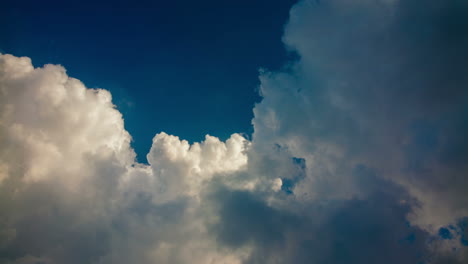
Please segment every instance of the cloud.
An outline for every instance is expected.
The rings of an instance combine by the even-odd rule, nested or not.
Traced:
[[[0,128],[1,200],[0,263],[152,263],[159,260],[169,263],[204,263],[228,261],[236,264],[236,255],[231,252],[217,252],[215,243],[203,232],[202,217],[197,211],[199,204],[197,196],[203,184],[215,174],[219,175],[242,169],[248,161],[245,152],[249,142],[236,133],[225,144],[214,137],[207,136],[204,142],[191,145],[175,137],[162,133],[155,136],[153,146],[148,157],[151,165],[136,164],[134,151],[130,146],[131,137],[124,128],[122,116],[112,104],[110,92],[99,89],[88,89],[78,80],[68,77],[63,66],[47,65],[41,68],[33,68],[30,58],[0,55],[1,111]]]
[[[467,238],[468,196],[466,123],[468,100],[467,77],[468,5],[460,1],[426,1],[330,0],[300,2],[292,8],[284,36],[285,45],[299,57],[276,73],[263,70],[260,75],[262,101],[255,106],[252,141],[234,133],[225,143],[208,134],[203,142],[193,144],[162,132],[154,137],[147,164],[137,163],[122,116],[115,108],[107,90],[86,88],[81,82],[68,76],[62,66],[50,65],[34,69],[29,58],[0,54],[0,263],[229,263],[464,263],[468,260]]]
[[[375,262],[384,263],[417,263],[424,260],[427,250],[425,242],[429,234],[418,228],[410,226],[402,220],[410,209],[408,204],[397,203],[395,197],[384,195],[375,195],[364,200],[357,199],[334,201],[319,204],[315,203],[296,209],[280,208],[269,205],[250,192],[225,190],[215,194],[217,199],[212,199],[218,206],[220,220],[212,226],[212,232],[217,234],[219,242],[231,248],[241,248],[247,244],[254,249],[245,263],[371,263]]]
[[[147,157],[154,174],[158,176],[160,190],[170,196],[176,196],[182,194],[197,196],[200,192],[201,185],[215,175],[219,175],[240,170],[246,166],[247,162],[247,156],[245,152],[249,144],[247,140],[238,134],[233,134],[224,144],[218,138],[207,135],[204,142],[191,145],[185,140],[180,141],[178,137],[160,133],[154,137],[152,147]]]
[[[268,170],[266,177],[288,179],[294,183],[292,193],[301,203],[312,204],[328,200],[379,199],[383,187],[391,183],[401,186],[414,202],[402,216],[414,226],[430,234],[436,234],[440,228],[451,224],[455,225],[468,214],[467,176],[466,123],[468,84],[466,67],[468,26],[467,20],[468,4],[458,1],[303,1],[292,8],[283,39],[287,47],[298,54],[298,60],[288,65],[280,72],[263,71],[260,76],[263,99],[254,109],[253,153],[259,156],[248,161],[257,161],[263,168],[273,168],[281,160],[286,164],[294,158],[304,159],[304,177],[300,178],[280,169]],[[458,257],[466,259],[466,248],[457,240],[456,245]],[[383,181],[375,181],[365,175],[369,171]],[[428,261],[437,262],[436,253],[427,253],[433,257]],[[435,243],[434,251],[446,247]],[[394,195],[394,203],[398,205],[397,197],[404,195]],[[363,256],[355,256],[348,260],[359,259]],[[383,226],[388,224],[381,218]],[[396,222],[389,226],[398,227]],[[408,198],[400,198],[406,203]]]
[[[282,72],[264,72],[261,76],[261,92],[265,99],[255,107],[253,144],[265,149],[276,143],[286,149],[292,156],[305,158],[309,177],[297,188],[296,192],[319,197],[336,195],[347,197],[361,194],[362,190],[355,188],[349,172],[360,163],[378,171],[378,175],[403,185],[424,204],[413,211],[412,221],[430,229],[436,229],[449,222],[454,222],[468,213],[466,189],[468,185],[466,144],[467,81],[466,67],[468,26],[466,18],[468,4],[458,1],[331,1],[304,1],[293,7],[284,37],[285,44],[300,55],[300,59]]]

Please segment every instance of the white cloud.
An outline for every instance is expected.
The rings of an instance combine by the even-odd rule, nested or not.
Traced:
[[[148,159],[151,165],[136,164],[134,151],[130,146],[131,137],[124,128],[122,116],[112,103],[110,92],[100,89],[88,89],[78,80],[68,77],[63,66],[47,65],[42,68],[33,68],[29,58],[20,58],[9,55],[0,55],[0,126],[1,210],[0,220],[2,224],[0,250],[4,252],[13,249],[14,253],[1,262],[34,263],[41,261],[47,263],[127,263],[131,262],[152,263],[159,260],[171,263],[206,263],[222,261],[226,263],[239,263],[236,252],[218,249],[213,241],[203,229],[203,216],[196,211],[200,206],[198,196],[204,183],[217,175],[221,176],[244,169],[247,163],[246,150],[249,144],[242,136],[235,134],[225,142],[208,135],[205,141],[191,146],[185,141],[163,133],[156,135]]]
[[[62,66],[48,65],[42,68],[33,69],[31,62],[28,58],[17,58],[10,55],[2,55],[0,63],[0,79],[2,83],[1,102],[2,156],[7,162],[2,166],[25,181],[38,181],[46,179],[70,182],[70,185],[76,185],[81,180],[91,174],[87,159],[94,157],[102,158],[114,156],[123,166],[130,165],[133,161],[135,155],[129,144],[131,139],[130,135],[124,130],[122,116],[112,105],[110,92],[103,90],[87,89],[80,81],[67,76]]]
[[[180,141],[178,137],[160,133],[155,136],[153,140],[153,144],[147,158],[153,170],[154,175],[158,177],[160,190],[173,197],[183,194],[194,196],[198,196],[203,183],[210,179],[215,175],[221,175],[238,171],[246,168],[247,162],[247,156],[246,151],[249,145],[246,139],[238,134],[233,134],[225,143],[221,142],[218,138],[207,135],[205,141],[191,145],[185,140]]]

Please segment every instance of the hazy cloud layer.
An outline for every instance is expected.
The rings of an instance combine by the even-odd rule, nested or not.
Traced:
[[[262,71],[260,75],[262,100],[254,109],[254,132],[251,142],[237,133],[225,142],[211,136],[191,145],[175,136],[160,133],[154,137],[147,164],[137,164],[121,115],[112,104],[110,92],[99,89],[88,89],[78,80],[68,77],[63,67],[54,65],[34,68],[29,58],[0,54],[0,263],[34,264],[89,263],[320,263],[467,263],[468,256],[468,156],[466,135],[468,131],[468,4],[463,1],[331,0],[327,1],[304,1],[293,6],[283,39],[287,47],[298,54],[298,60],[289,64],[280,72]]]

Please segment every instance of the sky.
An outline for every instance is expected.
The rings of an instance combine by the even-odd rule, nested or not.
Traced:
[[[234,264],[295,263],[340,264],[345,263],[468,264],[468,44],[468,2],[460,0],[301,0],[296,1],[203,1],[80,3],[71,4],[49,1],[16,3],[7,1],[0,13],[0,264],[124,264],[131,263],[196,264],[216,263]]]
[[[283,46],[281,40],[284,23],[287,19],[289,8],[294,4],[294,0],[256,1],[148,1],[83,1],[72,3],[61,1],[7,1],[3,2],[0,12],[3,22],[0,28],[0,52],[31,57],[35,66],[41,66],[48,63],[65,65],[69,74],[81,80],[89,87],[104,88],[112,92],[114,103],[124,115],[126,129],[133,135],[132,145],[138,154],[138,160],[144,163],[155,131],[164,131],[178,135],[191,142],[203,140],[205,134],[213,134],[225,140],[234,132],[249,134],[253,132],[251,124],[253,104],[261,100],[257,93],[259,68],[278,69],[291,55]]]

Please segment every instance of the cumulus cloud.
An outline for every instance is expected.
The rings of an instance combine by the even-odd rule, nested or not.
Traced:
[[[260,90],[263,100],[254,107],[252,141],[234,133],[225,143],[208,134],[203,142],[193,144],[162,132],[154,137],[147,164],[137,163],[122,116],[115,108],[107,90],[86,88],[79,80],[69,77],[62,66],[50,65],[34,69],[29,58],[0,54],[0,263],[11,263],[331,263],[465,263],[468,259],[468,212],[467,141],[468,83],[466,61],[468,54],[468,4],[457,0],[439,1],[328,0],[300,2],[292,8],[284,36],[285,46],[298,54],[298,59],[277,72],[261,71]]]
[[[314,185],[328,191],[327,185],[335,183],[334,177],[346,181],[350,170],[360,163],[379,171],[379,175],[406,186],[410,192],[424,203],[420,211],[414,213],[413,220],[420,224],[437,228],[446,223],[467,215],[468,203],[465,187],[467,186],[466,147],[467,76],[466,67],[468,26],[466,19],[468,4],[458,1],[325,1],[313,4],[308,0],[293,7],[284,38],[285,44],[300,55],[299,61],[290,67],[289,72],[275,73],[265,73],[261,76],[264,99],[254,110],[256,114],[254,141],[265,141],[269,145],[271,140],[287,148],[292,154],[307,159],[309,173],[317,176],[306,179],[311,183],[301,192],[310,192]],[[343,185],[342,195],[353,195],[360,192]]]
[[[178,137],[160,133],[154,137],[152,147],[148,156],[148,160],[153,170],[154,175],[158,176],[159,180],[158,184],[161,191],[172,197],[183,194],[196,196],[200,193],[203,182],[209,180],[215,175],[219,175],[240,170],[247,165],[247,156],[245,151],[249,144],[246,139],[238,134],[234,134],[227,140],[225,144],[215,137],[207,135],[205,141],[201,143],[194,143],[191,147],[185,139],[181,141]]]
[[[0,127],[1,201],[0,261],[4,263],[151,263],[158,261],[169,263],[237,263],[237,255],[233,252],[218,251],[203,229],[203,216],[196,210],[200,205],[197,196],[204,182],[217,175],[223,175],[246,167],[247,159],[245,152],[249,144],[242,136],[235,134],[224,143],[214,137],[207,136],[205,141],[191,145],[165,133],[156,135],[148,158],[150,165],[135,163],[135,155],[130,146],[131,137],[124,128],[122,116],[112,104],[110,92],[99,89],[88,89],[78,80],[68,77],[63,66],[47,65],[41,68],[34,68],[29,58],[0,55],[1,111]]]
[[[292,8],[284,37],[284,44],[299,55],[299,59],[280,72],[263,72],[261,76],[261,92],[265,99],[255,107],[253,144],[263,163],[270,164],[283,155],[305,159],[305,176],[301,179],[270,171],[272,177],[288,178],[296,183],[293,189],[295,197],[305,203],[315,203],[325,200],[369,199],[382,191],[382,184],[362,175],[370,171],[379,179],[401,186],[416,203],[404,214],[411,224],[431,234],[448,225],[458,226],[468,216],[466,129],[468,85],[466,64],[468,27],[467,20],[468,4],[458,1],[332,1],[303,1]],[[466,258],[466,248],[455,239],[459,245],[450,248],[458,248]],[[454,228],[453,233],[463,232],[463,228]],[[407,197],[400,202],[408,203]]]

